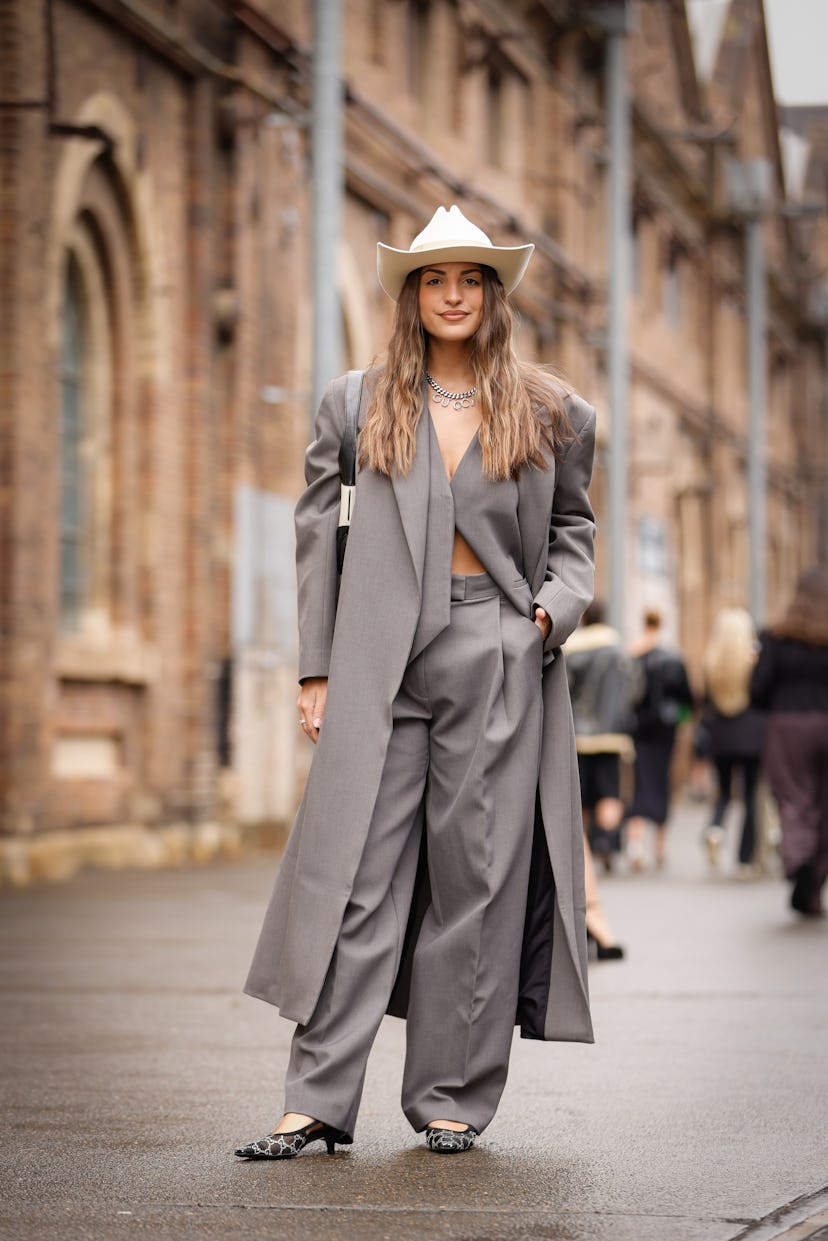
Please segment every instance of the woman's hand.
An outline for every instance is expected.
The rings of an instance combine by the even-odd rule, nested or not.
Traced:
[[[324,718],[327,690],[327,678],[308,678],[302,683],[297,701],[300,725],[305,733],[315,744],[318,740],[319,732]]]
[[[542,636],[544,642],[548,636],[551,630],[551,620],[543,608],[537,607],[534,614],[534,623],[540,629]]]

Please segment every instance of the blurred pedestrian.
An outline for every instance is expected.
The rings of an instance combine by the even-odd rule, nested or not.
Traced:
[[[514,1025],[528,1038],[592,1041],[585,968],[584,867],[571,718],[563,661],[555,657],[592,596],[594,522],[587,494],[593,456],[595,411],[539,368],[517,361],[509,293],[523,277],[533,246],[498,247],[456,207],[439,209],[408,251],[378,245],[379,282],[397,304],[386,363],[367,372],[359,412],[359,472],[345,508],[353,511],[337,602],[336,537],[341,512],[340,460],[354,376],[334,380],[321,404],[306,461],[307,487],[296,509],[300,658],[299,725],[317,747],[245,988],[297,1022],[286,1075],[285,1114],[274,1132],[237,1150],[242,1158],[286,1159],[311,1142],[352,1143],[369,1051],[386,1010],[407,1018],[402,1111],[432,1152],[465,1152],[491,1120],[505,1084]]]
[[[762,635],[759,657],[752,676],[751,693],[753,703],[769,712],[763,759],[768,782],[778,805],[781,824],[781,855],[787,878],[792,882],[791,906],[806,918],[824,916],[821,894],[828,874],[828,570],[812,569],[803,574],[784,619]]]
[[[644,633],[630,651],[640,670],[643,686],[642,695],[636,707],[633,738],[635,749],[633,774],[634,791],[625,829],[627,854],[634,870],[642,870],[647,858],[645,839],[647,822],[653,823],[655,830],[655,863],[658,868],[664,867],[666,851],[666,829],[670,800],[670,770],[678,723],[689,717],[693,699],[684,662],[678,654],[664,645],[661,638],[662,618],[656,609],[648,609],[644,615]]]
[[[709,752],[717,774],[718,789],[711,819],[704,836],[711,866],[717,866],[725,834],[725,818],[728,807],[735,795],[734,778],[740,778],[743,809],[736,876],[747,877],[751,874],[756,846],[757,790],[765,723],[763,714],[750,703],[750,682],[757,655],[757,640],[750,614],[742,608],[730,607],[721,610],[715,617],[711,635],[703,660],[706,701],[704,716]]]
[[[620,793],[621,760],[632,761],[634,750],[631,736],[634,726],[634,709],[641,692],[641,676],[623,646],[620,634],[605,622],[605,609],[602,601],[594,600],[586,610],[581,624],[564,646],[573,713],[584,824],[591,851],[607,870],[611,870],[612,855],[620,850],[620,832],[624,811]]]

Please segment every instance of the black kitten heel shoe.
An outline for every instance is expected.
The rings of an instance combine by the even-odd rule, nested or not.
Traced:
[[[288,1159],[297,1156],[310,1143],[320,1140],[325,1141],[328,1154],[335,1154],[335,1144],[351,1144],[352,1138],[339,1130],[315,1119],[296,1131],[270,1134],[239,1148],[234,1152],[237,1157],[251,1159]]]
[[[588,951],[594,954],[595,960],[619,960],[624,958],[624,951],[623,947],[617,944],[602,944],[589,930],[587,933]]]
[[[425,1129],[425,1139],[428,1149],[436,1153],[446,1154],[463,1152],[472,1148],[478,1133],[471,1126],[467,1126],[464,1130],[457,1131],[430,1125]]]

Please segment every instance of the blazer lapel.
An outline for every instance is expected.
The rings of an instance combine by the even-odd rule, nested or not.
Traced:
[[[424,403],[415,432],[416,448],[411,468],[405,477],[393,473],[391,481],[416,577],[418,589],[422,593],[422,584],[427,530],[430,472],[430,442],[427,411]]]

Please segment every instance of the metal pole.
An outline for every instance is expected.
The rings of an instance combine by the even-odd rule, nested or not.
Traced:
[[[766,339],[767,295],[764,244],[761,217],[753,214],[746,221],[747,362],[748,378],[748,447],[747,452],[749,543],[749,595],[751,615],[757,628],[764,624],[766,607],[766,499],[767,477],[766,440]]]
[[[344,130],[341,64],[341,25],[340,0],[315,0],[315,49],[313,73],[312,140],[312,286],[314,317],[311,401],[312,420],[326,385],[341,369],[342,330],[338,286],[338,252],[344,191]]]
[[[823,540],[818,559],[821,565],[828,567],[828,328],[826,328],[823,339],[824,353],[823,395],[824,431],[824,452],[822,478],[823,534]]]
[[[627,537],[628,441],[628,377],[629,373],[627,329],[628,277],[630,233],[630,120],[626,60],[626,30],[613,28],[607,34],[607,124],[609,147],[609,292],[607,360],[611,429],[609,464],[609,616],[611,624],[621,632],[625,633],[625,560]]]

